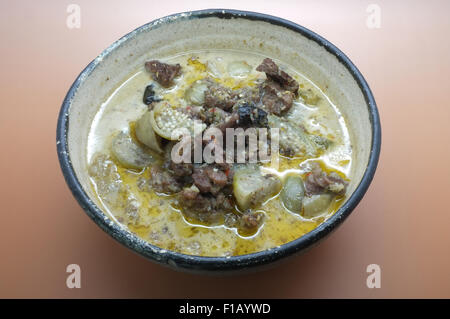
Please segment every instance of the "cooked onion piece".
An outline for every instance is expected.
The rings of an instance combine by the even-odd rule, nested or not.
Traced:
[[[300,213],[302,209],[303,205],[303,200],[305,192],[303,181],[301,177],[297,175],[290,175],[285,178],[283,189],[280,194],[280,197],[285,207],[291,212]]]
[[[152,121],[153,115],[151,111],[146,111],[140,119],[136,122],[135,131],[137,139],[142,143],[147,146],[154,151],[159,153],[163,153],[160,142],[160,137],[156,135],[152,125]]]
[[[247,63],[248,62],[242,61],[234,61],[230,63],[229,63],[227,67],[228,74],[234,77],[243,77],[248,75],[252,70],[252,66]]]

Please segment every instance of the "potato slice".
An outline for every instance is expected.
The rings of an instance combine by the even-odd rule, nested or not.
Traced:
[[[280,194],[280,197],[285,207],[290,211],[296,213],[301,213],[303,205],[303,200],[305,192],[303,181],[301,177],[297,175],[288,175],[285,179],[283,188]]]
[[[127,134],[121,131],[117,136],[115,136],[112,142],[111,151],[113,156],[119,163],[121,165],[127,168],[141,169],[150,165],[154,160],[152,156],[148,153],[140,146]]]
[[[281,181],[274,175],[262,175],[259,169],[260,168],[246,167],[237,170],[234,174],[233,181],[233,190],[234,196],[240,209],[245,210],[249,208],[255,207],[261,204],[265,201],[279,192],[281,188]]]
[[[305,197],[303,201],[303,213],[304,217],[309,218],[316,217],[325,213],[327,209],[330,205],[334,195],[328,193],[324,193],[326,194],[313,195],[310,197]]]

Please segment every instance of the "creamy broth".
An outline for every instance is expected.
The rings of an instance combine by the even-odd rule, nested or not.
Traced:
[[[294,213],[285,208],[278,192],[254,210],[264,213],[264,221],[255,231],[246,233],[235,227],[228,227],[222,224],[210,225],[185,216],[182,211],[182,205],[176,196],[163,194],[150,190],[143,191],[139,186],[142,181],[150,178],[150,168],[138,170],[124,168],[109,157],[112,138],[119,132],[125,132],[134,137],[134,124],[149,108],[143,103],[142,98],[147,85],[154,83],[159,96],[173,105],[185,107],[189,104],[184,98],[185,91],[196,81],[209,76],[224,86],[233,89],[256,85],[256,81],[265,79],[265,74],[254,70],[265,57],[247,52],[233,51],[212,51],[192,52],[160,60],[164,63],[181,64],[183,73],[174,80],[174,85],[168,88],[164,88],[156,83],[144,67],[134,70],[127,79],[106,98],[95,117],[89,133],[87,158],[90,168],[92,186],[110,217],[141,238],[161,248],[192,255],[213,256],[229,256],[247,254],[275,247],[296,239],[311,231],[334,213],[345,199],[345,195],[334,196],[330,204],[326,210],[314,217],[306,217],[301,214]],[[351,179],[352,151],[348,128],[337,106],[332,103],[323,90],[315,85],[301,74],[301,70],[295,70],[281,61],[274,61],[300,84],[299,96],[286,116],[297,122],[301,123],[308,132],[322,136],[332,141],[332,145],[316,157],[291,157],[281,156],[278,170],[264,163],[262,171],[277,175],[282,181],[289,174],[307,175],[311,162],[320,162],[325,171],[334,171],[347,180]],[[245,61],[249,66],[249,73],[244,76],[236,75],[228,66],[235,61]],[[98,177],[99,167],[105,171],[104,177]],[[312,103],[308,100],[310,92],[314,98]],[[243,213],[236,208],[236,214]]]

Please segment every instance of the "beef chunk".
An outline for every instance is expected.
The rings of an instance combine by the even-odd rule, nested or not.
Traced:
[[[189,217],[207,223],[213,223],[218,222],[223,218],[224,212],[230,211],[233,207],[233,201],[231,196],[220,193],[215,197],[210,194],[202,194],[199,189],[194,186],[181,191],[178,198],[183,205],[184,210],[182,211]]]
[[[230,89],[215,83],[211,83],[208,88],[205,92],[205,104],[208,108],[212,108],[216,107],[227,111],[231,110],[234,105],[239,99],[239,94]]]
[[[198,168],[200,169],[195,169],[195,171],[192,176],[195,186],[201,191],[199,192],[206,193],[211,192],[213,186],[208,176],[203,168]]]
[[[178,177],[180,177],[191,176],[193,172],[193,164],[189,163],[176,163],[172,161],[170,161],[169,165],[169,169]]]
[[[267,79],[260,85],[261,101],[266,111],[272,114],[279,115],[289,110],[292,106],[294,100],[298,92],[299,85],[295,79],[285,72],[279,69],[279,68],[272,59],[266,58],[255,70],[266,73]]]
[[[222,189],[232,184],[232,179],[229,175],[230,168],[227,163],[223,163],[219,165],[215,164],[209,165],[204,165],[199,167],[195,167],[192,176],[195,185],[201,193],[210,193],[217,196],[221,191],[225,191]]]
[[[292,78],[289,74],[279,69],[279,68],[274,61],[266,57],[261,64],[255,69],[261,72],[265,72],[268,79],[272,80],[280,84],[283,90],[290,91],[296,95],[299,87],[299,85],[296,80]]]
[[[306,195],[310,196],[323,193],[328,192],[334,193],[340,195],[345,193],[348,183],[339,176],[336,172],[332,172],[328,174],[322,170],[318,163],[313,163],[312,171],[308,174],[304,183],[305,187]]]
[[[262,97],[261,101],[265,109],[268,112],[272,114],[279,115],[289,110],[292,106],[295,95],[291,91],[285,90],[281,87],[279,83],[272,81],[265,81],[261,86],[261,93]]]
[[[222,187],[227,185],[228,181],[227,175],[226,175],[224,171],[220,170],[217,167],[209,166],[204,170],[212,183],[214,184]]]
[[[157,166],[153,166],[151,169],[151,186],[156,192],[170,194],[175,193],[181,191],[182,187],[173,174],[169,171],[163,169]]]
[[[199,192],[198,188],[194,187],[190,187],[190,188],[184,188],[180,194],[180,198],[182,199],[182,202],[187,201],[189,202],[195,200],[199,194]]]
[[[180,64],[172,65],[160,62],[156,60],[152,60],[145,63],[145,69],[151,73],[155,81],[156,81],[160,84],[165,87],[169,87],[172,83],[174,78],[181,74],[181,68]]]
[[[183,206],[183,212],[187,214],[187,216],[198,219],[204,221],[212,221],[203,215],[208,213],[212,213],[212,206],[210,200],[206,197],[200,194],[199,189],[194,186],[193,187],[187,188],[181,191],[178,196],[179,200]]]

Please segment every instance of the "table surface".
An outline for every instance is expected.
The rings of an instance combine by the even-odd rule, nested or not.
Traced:
[[[135,297],[148,298],[189,297],[257,298],[410,297],[450,297],[450,214],[447,208],[450,187],[449,106],[450,80],[449,1],[295,1],[274,2],[254,1],[166,1],[162,4],[151,1],[75,1],[81,7],[81,29],[69,29],[66,25],[68,1],[47,1],[0,2],[1,63],[0,154],[2,217],[0,232],[0,297]],[[340,48],[358,66],[374,92],[381,116],[383,139],[381,157],[375,178],[363,200],[343,225],[319,246],[272,269],[263,272],[229,277],[202,276],[176,272],[150,262],[119,244],[98,228],[79,207],[65,183],[58,164],[55,142],[56,122],[61,103],[70,85],[85,65],[116,39],[148,21],[172,13],[209,7],[224,7],[268,13],[294,21],[322,35]],[[81,289],[66,288],[66,267],[69,263],[81,266]],[[368,264],[378,264],[381,268],[381,289],[369,289],[366,284]],[[371,2],[380,8],[381,28],[368,28],[367,23]]]

